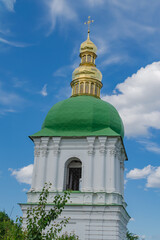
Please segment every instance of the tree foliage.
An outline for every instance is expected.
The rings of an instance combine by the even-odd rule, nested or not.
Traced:
[[[59,240],[78,240],[79,239],[78,236],[77,236],[73,233],[70,234],[66,233],[61,236],[56,239]]]
[[[53,206],[50,210],[46,211],[47,201],[47,197],[48,199],[50,185],[45,184],[45,185],[40,194],[38,205],[32,206],[27,210],[26,225],[27,226],[26,230],[27,240],[47,240],[56,239],[64,226],[68,223],[69,219],[70,218],[65,218],[65,217],[61,220],[56,221],[62,212],[64,208],[64,207],[67,202],[69,198],[69,194],[68,192],[64,192],[64,194],[55,196],[54,200],[53,201]],[[21,220],[22,222],[22,217]]]
[[[14,221],[10,219],[8,215],[4,212],[0,212],[0,240],[13,240],[24,239],[24,234],[21,227],[21,223],[16,222],[15,224]]]
[[[45,185],[40,194],[38,204],[33,205],[28,208],[26,216],[25,223],[26,228],[24,229],[22,228],[23,222],[23,217],[17,218],[15,224],[8,216],[5,212],[0,212],[0,240],[57,240],[77,240],[78,238],[74,233],[69,235],[66,233],[59,237],[61,230],[65,227],[69,220],[70,219],[65,217],[61,220],[57,219],[61,214],[63,210],[65,205],[70,197],[69,198],[70,193],[65,191],[63,195],[56,194],[52,203],[53,207],[49,210],[46,209],[47,203],[47,199],[49,194],[49,190],[52,184],[45,184]]]
[[[128,230],[126,234],[127,240],[139,240],[139,237],[138,236],[134,234],[129,232]]]

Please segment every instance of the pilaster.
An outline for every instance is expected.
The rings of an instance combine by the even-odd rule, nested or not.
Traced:
[[[34,140],[33,138],[34,144],[34,165],[33,169],[32,178],[31,190],[34,191],[36,189],[37,183],[37,172],[38,164],[38,160],[40,156],[40,145],[41,139],[39,138],[35,138]]]
[[[120,175],[121,189],[121,193],[124,198],[124,161],[121,161],[120,164]]]
[[[54,169],[56,169],[57,160],[55,156],[57,155],[57,147],[54,146],[54,143],[53,136],[50,140],[49,144],[48,149],[49,154],[47,160],[47,166],[46,181],[47,183],[51,183],[52,184],[51,186],[51,190],[56,190],[56,176],[54,175],[58,172]],[[56,151],[56,155],[55,153]],[[55,170],[55,173],[54,172]]]
[[[108,192],[116,192],[116,145],[117,139],[115,138],[110,138],[107,145],[107,156],[109,163],[108,162],[109,168],[108,170],[110,171],[107,171],[109,176],[108,187]]]
[[[97,175],[97,185],[99,186],[97,190],[101,191],[99,192],[104,192],[105,190],[105,180],[106,176],[105,172],[106,168],[105,169],[106,163],[105,159],[106,157],[106,145],[107,137],[98,137],[98,139],[100,144],[99,155],[100,153],[98,161],[99,169],[98,167],[99,173]]]
[[[38,172],[39,176],[38,174],[38,181],[39,189],[42,189],[46,181],[46,165],[48,153],[48,145],[49,137],[41,137],[40,153],[39,161]]]
[[[63,178],[62,170],[59,165],[59,161],[58,161],[60,150],[60,145],[61,137],[52,137],[53,145],[53,149],[52,156],[53,158],[51,162],[50,163],[50,173],[52,186],[52,190],[57,190],[58,188],[58,184],[60,180],[60,178]],[[61,170],[61,174],[60,172]]]
[[[83,167],[84,171],[84,180],[83,182],[82,191],[87,191],[91,192],[92,191],[93,177],[93,163],[94,151],[94,147],[95,137],[87,137],[88,147],[88,151],[87,149],[88,154],[88,158],[86,159],[84,169]]]
[[[116,157],[115,155],[116,159],[116,167],[115,165],[116,169],[116,191],[119,193],[121,193],[121,184],[120,171],[120,167],[121,153],[121,149],[118,147],[116,147]]]

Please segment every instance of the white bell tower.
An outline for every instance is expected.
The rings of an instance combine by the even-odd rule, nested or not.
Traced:
[[[62,195],[64,190],[71,190],[70,200],[66,205],[62,215],[71,218],[70,222],[64,230],[70,233],[74,231],[77,236],[82,240],[125,240],[126,236],[127,224],[130,218],[126,210],[126,204],[124,200],[124,163],[127,158],[123,142],[124,130],[122,121],[116,109],[110,104],[100,99],[100,94],[102,75],[100,71],[96,68],[95,61],[97,48],[90,39],[88,29],[88,37],[86,41],[81,44],[80,52],[81,62],[79,67],[73,71],[71,86],[72,88],[72,97],[56,104],[50,110],[46,117],[41,130],[30,137],[34,143],[34,166],[31,189],[28,193],[28,199],[27,204],[21,204],[24,219],[25,218],[27,209],[31,204],[36,204],[39,198],[39,194],[45,183],[53,183],[49,195],[47,209],[51,209],[53,199],[57,192]]]

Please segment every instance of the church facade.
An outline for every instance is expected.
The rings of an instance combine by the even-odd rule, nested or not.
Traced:
[[[126,236],[127,224],[130,218],[126,210],[126,204],[124,198],[124,163],[127,158],[125,148],[123,144],[124,130],[122,121],[116,109],[110,104],[100,99],[100,91],[102,87],[102,73],[97,69],[95,64],[97,48],[90,38],[88,29],[88,37],[86,41],[81,44],[80,51],[81,62],[78,68],[73,71],[71,84],[72,92],[71,97],[54,105],[48,113],[40,131],[30,137],[33,141],[35,146],[34,155],[34,166],[31,189],[28,193],[28,199],[27,204],[21,204],[24,219],[28,207],[32,204],[37,203],[39,198],[39,194],[45,183],[52,183],[48,200],[47,209],[51,209],[53,199],[57,192],[61,194],[66,190],[71,190],[71,195],[62,215],[71,218],[67,226],[63,231],[72,232],[79,236],[80,240],[125,240]]]

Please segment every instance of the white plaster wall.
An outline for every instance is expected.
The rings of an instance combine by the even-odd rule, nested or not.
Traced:
[[[76,235],[78,235],[80,240],[126,240],[126,226],[129,220],[129,216],[125,210],[122,206],[115,206],[110,205],[106,206],[66,206],[59,220],[63,218],[64,216],[68,218],[69,217],[71,218],[65,229],[64,227],[62,232],[69,232],[67,233],[75,232]],[[24,215],[24,222],[26,218],[27,205],[21,205]],[[47,211],[53,206],[47,205],[46,209]]]
[[[58,138],[60,137],[44,138],[39,139],[37,146],[37,138],[34,139],[35,145],[35,157],[31,191],[37,191],[41,190],[45,182],[52,182],[52,191],[58,191],[60,192],[64,190],[66,178],[65,173],[65,165],[68,160],[76,158],[82,162],[82,185],[81,192],[114,192],[123,195],[123,179],[124,169],[122,168],[122,164],[125,159],[124,149],[119,137],[112,138],[110,137],[103,137],[71,138]]]
[[[21,204],[24,220],[27,208],[31,204],[38,202],[40,192],[44,186],[45,182],[53,184],[49,194],[47,209],[51,208],[51,204],[56,194],[62,194],[66,184],[66,167],[69,162],[74,159],[79,159],[82,163],[82,183],[81,192],[71,192],[70,199],[63,212],[63,216],[71,217],[70,222],[64,230],[70,232],[74,231],[79,236],[81,240],[105,240],[125,240],[126,226],[129,220],[129,217],[125,209],[127,207],[123,197],[124,189],[124,162],[126,158],[125,150],[122,141],[120,137],[88,137],[76,138],[45,137],[41,138],[34,138],[33,140],[35,144],[34,165],[31,190],[28,193],[28,204]]]

